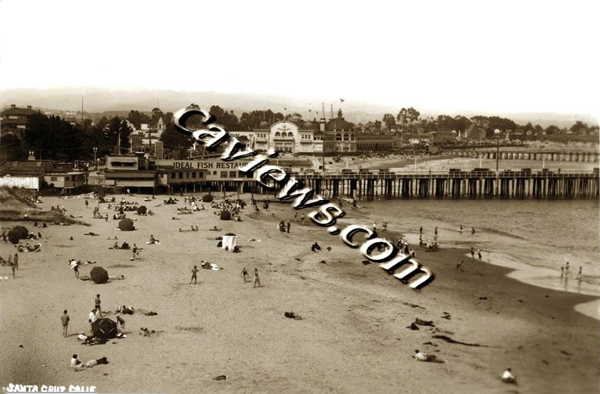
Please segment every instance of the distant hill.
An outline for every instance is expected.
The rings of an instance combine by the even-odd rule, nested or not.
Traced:
[[[239,116],[245,111],[270,109],[275,112],[290,113],[298,112],[306,119],[320,118],[322,114],[322,102],[325,102],[325,112],[327,119],[331,118],[331,103],[333,103],[333,115],[336,116],[338,108],[342,108],[345,119],[354,123],[381,120],[385,113],[397,114],[400,108],[364,102],[340,102],[339,98],[316,98],[310,103],[306,100],[288,97],[266,96],[247,94],[233,94],[214,92],[199,92],[143,89],[116,89],[96,87],[83,88],[11,89],[0,92],[2,107],[7,107],[13,104],[20,106],[30,106],[48,111],[81,111],[82,99],[85,112],[106,113],[106,114],[127,113],[131,110],[149,112],[157,106],[164,112],[173,112],[193,103],[203,106],[218,105],[227,110],[232,110]],[[568,127],[578,120],[590,124],[597,124],[598,120],[589,114],[523,113],[489,113],[470,111],[445,114],[453,116],[460,115],[471,117],[476,115],[499,116],[509,118],[520,124],[532,123],[546,127],[553,124],[559,127]],[[441,112],[429,109],[418,109],[424,117],[437,117]]]

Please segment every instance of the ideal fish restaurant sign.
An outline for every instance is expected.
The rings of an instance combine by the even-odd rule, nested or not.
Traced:
[[[161,168],[184,169],[214,170],[235,170],[243,167],[248,162],[225,162],[221,160],[163,160],[165,159],[156,161],[157,166]]]

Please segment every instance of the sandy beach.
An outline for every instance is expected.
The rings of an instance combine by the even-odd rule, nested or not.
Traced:
[[[268,211],[252,214],[249,205],[242,212],[242,222],[222,221],[205,202],[206,210],[187,215],[178,214],[177,208],[185,206],[181,196],[177,205],[163,205],[164,195],[146,203],[143,196],[124,196],[152,210],[155,216],[140,216],[128,211],[137,229],[131,233],[115,230],[119,221],[92,219],[93,198],[87,209],[82,198],[44,198],[40,208],[47,210],[59,204],[92,226],[74,225],[36,229],[31,222],[2,222],[2,228],[20,224],[43,235],[41,253],[20,253],[16,280],[8,267],[1,267],[0,297],[0,384],[75,385],[96,386],[98,392],[183,393],[399,393],[600,393],[598,358],[600,347],[600,322],[575,310],[576,305],[593,302],[595,297],[532,286],[507,277],[511,269],[466,259],[467,248],[442,246],[438,252],[428,252],[412,243],[419,262],[434,271],[436,279],[417,293],[374,264],[363,265],[363,256],[324,229],[296,219],[291,204],[272,203]],[[115,305],[133,305],[137,313],[124,316],[126,338],[110,340],[106,345],[82,346],[75,333],[89,330],[88,314],[98,293],[107,317],[116,319]],[[111,276],[125,277],[102,285],[76,279],[68,263],[70,258],[97,262],[80,268],[82,276],[95,266],[103,266]],[[373,210],[348,210],[343,223],[370,224],[381,219]],[[83,360],[107,357],[110,363],[77,372],[69,367],[70,356],[76,353]],[[217,247],[217,237],[229,232],[236,233],[241,253],[231,253]],[[416,348],[447,360],[445,364],[416,362],[411,356]],[[190,284],[191,270],[203,260],[215,263],[223,270],[200,270],[197,285]],[[131,251],[109,249],[116,241],[144,248],[136,261],[130,261]],[[414,238],[415,232],[398,225],[380,234],[393,240],[405,235]],[[244,266],[252,274],[257,267],[263,287],[253,288],[252,281],[245,283],[240,274]],[[509,365],[517,377],[519,386],[505,385],[499,377]],[[69,336],[62,338],[60,316],[65,308],[70,315]],[[406,328],[417,318],[434,323],[435,327]],[[290,234],[276,230],[278,221],[291,219]],[[17,252],[11,244],[0,242],[0,255]],[[316,241],[323,247],[320,252],[311,252],[310,245]],[[156,331],[148,336],[138,335],[141,327]],[[293,312],[303,319],[286,319],[284,312]],[[151,235],[160,240],[158,245],[146,245]],[[454,269],[459,260],[464,260],[464,272]],[[113,214],[102,203],[99,212]],[[157,311],[157,316],[145,316],[144,311]],[[193,226],[199,226],[198,232],[184,231]],[[214,225],[223,229],[219,232],[209,231]],[[99,236],[83,235],[91,231]],[[213,379],[224,374],[225,380]]]

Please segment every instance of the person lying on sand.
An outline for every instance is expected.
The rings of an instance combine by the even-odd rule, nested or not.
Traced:
[[[423,353],[418,350],[415,350],[415,354],[413,356],[417,361],[430,362],[442,363],[446,363],[448,361],[439,358],[435,355],[430,355]]]
[[[77,370],[82,370],[86,368],[91,368],[96,365],[101,364],[108,364],[108,361],[106,357],[103,357],[99,359],[91,360],[87,361],[86,363],[82,363],[78,358],[78,354],[74,354],[71,359],[70,366],[71,367]]]

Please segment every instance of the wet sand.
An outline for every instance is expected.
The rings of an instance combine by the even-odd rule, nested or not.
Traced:
[[[93,226],[51,226],[42,230],[42,253],[21,253],[17,279],[1,280],[0,380],[3,387],[9,383],[59,385],[95,385],[100,392],[231,393],[314,393],[337,392],[349,393],[448,392],[475,393],[589,393],[600,392],[598,357],[600,349],[600,322],[575,311],[575,305],[592,301],[594,297],[535,287],[507,277],[511,269],[465,259],[466,249],[442,247],[438,252],[429,253],[416,246],[417,260],[435,273],[437,279],[417,293],[374,264],[361,264],[365,258],[320,227],[295,222],[292,206],[273,203],[269,211],[251,215],[249,206],[242,213],[242,222],[220,221],[211,208],[189,215],[178,215],[176,209],[184,204],[158,206],[164,195],[149,203],[128,195],[155,212],[156,216],[127,215],[138,219],[135,232],[116,231],[117,221],[91,220],[94,202],[86,209],[82,198],[46,198],[41,206],[64,205],[70,214],[81,216]],[[116,305],[130,304],[139,310],[156,311],[158,316],[125,315],[127,338],[92,347],[82,346],[73,333],[88,329],[87,317],[96,294],[101,294],[103,309],[113,310]],[[101,285],[75,279],[68,259],[94,260],[112,275],[125,275],[125,279]],[[74,352],[83,360],[106,356],[110,363],[76,373],[67,366]],[[215,237],[230,232],[238,234],[239,255],[216,248]],[[200,270],[197,285],[190,285],[191,268],[202,260],[212,261],[224,269],[218,271]],[[143,248],[139,260],[130,261],[131,251],[109,250],[114,238]],[[370,224],[373,216],[368,210],[348,210],[344,223]],[[448,360],[447,364],[419,363],[410,357],[416,348]],[[244,283],[240,273],[244,265],[251,274],[257,266],[264,287],[254,289],[251,282]],[[426,325],[415,331],[405,328],[417,318],[433,321],[440,332],[431,333]],[[62,338],[59,317],[66,308],[71,316],[70,337]],[[520,384],[516,387],[503,384],[498,377],[510,365]],[[292,220],[291,234],[280,233],[275,226],[283,218]],[[475,346],[449,343],[432,335],[443,335]],[[0,243],[2,257],[15,250],[10,244]],[[404,229],[399,228],[381,235],[396,239]],[[149,336],[137,335],[142,326],[158,332]],[[310,245],[317,240],[324,250],[311,253]],[[158,245],[146,245],[151,234],[162,242]],[[287,319],[284,312],[299,314],[303,320]],[[454,269],[459,260],[465,260],[463,273]],[[86,265],[79,270],[85,276],[94,265]],[[199,232],[178,232],[199,225]],[[3,276],[11,276],[9,267],[1,267]],[[220,233],[207,230],[215,225],[224,229]],[[227,380],[212,380],[217,375],[227,375]],[[100,236],[82,235],[91,231]],[[441,318],[448,311],[450,319]]]

